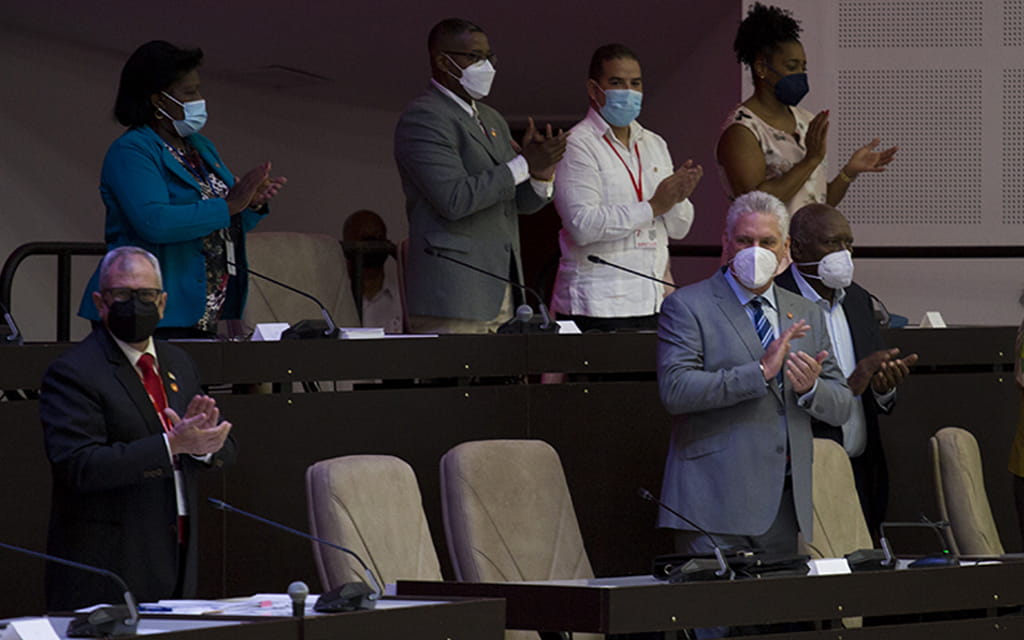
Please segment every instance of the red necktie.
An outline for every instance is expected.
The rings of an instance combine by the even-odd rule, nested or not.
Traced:
[[[158,373],[155,369],[154,357],[148,353],[144,353],[139,359],[137,364],[142,373],[143,382],[154,408],[165,430],[169,431],[168,423],[163,411],[168,407],[166,393]]]

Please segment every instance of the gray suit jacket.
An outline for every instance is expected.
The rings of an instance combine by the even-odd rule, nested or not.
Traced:
[[[660,395],[665,407],[673,416],[673,431],[663,479],[662,501],[715,534],[760,535],[774,522],[785,480],[787,435],[791,461],[792,482],[799,526],[807,540],[812,536],[812,417],[840,425],[848,416],[853,399],[832,354],[827,328],[820,310],[803,298],[775,286],[781,332],[801,318],[812,325],[804,338],[791,341],[791,352],[801,350],[811,355],[828,350],[813,398],[808,407],[801,407],[787,381],[781,393],[775,384],[766,385],[758,363],[764,351],[750,319],[720,270],[712,277],[677,291],[666,299],[661,309],[657,360]],[[665,511],[659,517],[659,526],[693,530],[690,526]]]
[[[536,212],[549,201],[537,195],[528,180],[517,186],[505,163],[515,157],[509,127],[497,111],[477,101],[476,105],[487,135],[477,122],[449,97],[432,87],[406,107],[396,127],[394,152],[406,198],[406,210],[409,222],[409,251],[405,277],[409,314],[487,321],[498,314],[506,284],[437,257],[426,255],[423,249],[430,247],[493,273],[508,276],[514,263],[516,280],[522,282],[517,215]]]

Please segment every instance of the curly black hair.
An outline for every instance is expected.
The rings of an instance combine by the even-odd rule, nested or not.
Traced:
[[[774,52],[781,43],[798,41],[802,30],[800,24],[789,11],[777,7],[764,5],[756,1],[749,10],[745,19],[740,23],[733,47],[738,61],[752,68],[757,56]]]

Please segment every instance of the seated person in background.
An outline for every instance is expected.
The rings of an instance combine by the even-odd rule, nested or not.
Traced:
[[[197,368],[188,355],[175,346],[150,338],[165,310],[168,296],[163,290],[158,259],[142,249],[128,246],[111,250],[101,262],[97,289],[91,296],[103,324],[52,363],[43,377],[39,405],[45,446],[53,478],[47,553],[112,571],[122,577],[139,601],[195,597],[198,563],[198,472],[218,468],[234,460],[236,449],[229,422],[222,421],[214,399],[201,394]],[[52,563],[46,567],[46,591],[48,611],[65,611],[101,602],[120,603],[124,594],[110,578]]]
[[[587,84],[590,107],[586,118],[572,128],[565,155],[557,167],[556,206],[563,225],[560,235],[561,257],[551,305],[561,319],[572,319],[581,330],[657,329],[657,315],[667,286],[588,260],[590,253],[657,279],[672,281],[669,267],[668,240],[685,238],[693,221],[694,209],[688,198],[702,177],[702,168],[689,160],[676,172],[665,140],[637,123],[643,95],[643,82],[640,64],[633,51],[621,44],[608,44],[597,49],[592,56]]]
[[[342,236],[352,285],[353,296],[360,296],[356,300],[357,308],[361,309],[362,327],[382,327],[386,333],[402,333],[404,317],[395,261],[387,259],[394,254],[394,245],[388,241],[386,225],[379,215],[369,210],[360,210],[349,215],[344,224]],[[374,243],[381,245],[364,251],[353,247],[351,243]],[[384,246],[389,245],[390,251]]]
[[[792,265],[774,280],[778,285],[802,296],[818,305],[825,317],[833,353],[855,399],[849,419],[835,426],[816,419],[812,424],[815,437],[830,438],[842,444],[850,457],[857,489],[868,526],[873,535],[878,535],[878,527],[885,519],[888,497],[888,476],[877,414],[890,412],[895,402],[896,388],[917,360],[917,353],[899,359],[899,348],[886,349],[874,313],[870,293],[852,281],[854,269],[852,258],[853,235],[849,223],[839,211],[829,205],[813,204],[802,207],[792,218],[790,226]]]

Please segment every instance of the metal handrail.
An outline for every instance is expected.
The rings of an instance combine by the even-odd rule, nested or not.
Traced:
[[[19,246],[9,255],[0,271],[0,301],[13,314],[11,306],[11,298],[14,275],[22,262],[30,256],[48,255],[57,257],[57,341],[68,341],[70,337],[70,328],[71,306],[70,302],[71,260],[72,256],[105,255],[106,245],[102,243],[76,242],[31,242]]]

